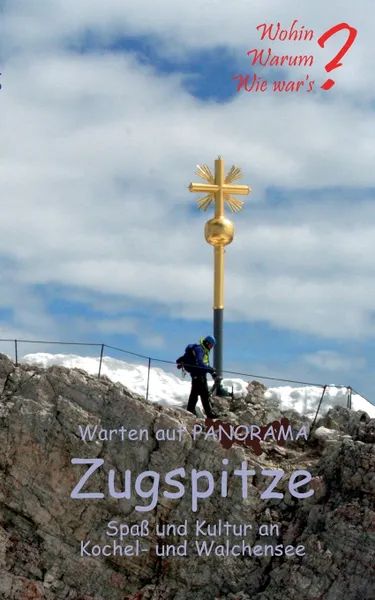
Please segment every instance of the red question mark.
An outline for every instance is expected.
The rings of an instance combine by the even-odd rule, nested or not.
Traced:
[[[339,62],[344,56],[348,51],[354,42],[357,35],[357,30],[345,23],[341,23],[333,27],[326,32],[318,39],[318,43],[321,48],[323,48],[327,40],[335,34],[340,31],[345,29],[349,31],[349,35],[347,40],[345,44],[333,59],[325,66],[325,70],[329,72],[343,65]],[[335,83],[332,79],[329,79],[320,87],[325,90],[329,90]]]

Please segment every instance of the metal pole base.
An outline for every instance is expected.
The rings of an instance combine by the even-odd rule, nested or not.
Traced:
[[[216,344],[214,350],[214,368],[217,374],[215,390],[214,394],[221,397],[225,395],[225,391],[222,387],[221,382],[223,378],[222,368],[223,350],[223,315],[224,309],[214,309],[214,336],[216,339]]]
[[[220,378],[216,378],[215,384],[212,390],[212,394],[219,397],[232,397],[232,391],[230,391],[224,388],[222,384],[222,379]]]
[[[215,395],[219,397],[224,397],[232,395],[229,392],[223,388],[222,383],[222,379],[218,377],[215,383],[216,383],[214,391],[214,395]]]

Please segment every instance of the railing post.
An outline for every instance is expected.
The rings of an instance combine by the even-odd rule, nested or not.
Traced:
[[[349,385],[348,390],[348,408],[351,409],[352,409],[352,389]]]
[[[99,364],[99,369],[98,376],[100,379],[101,375],[101,371],[103,356],[104,348],[104,344],[102,344],[101,347],[100,359]]]
[[[146,396],[146,400],[148,400],[149,390],[150,371],[151,365],[151,359],[149,356],[148,363],[148,368],[147,381]]]
[[[15,363],[17,367],[18,365],[18,351],[17,340],[14,340],[15,344]]]
[[[325,385],[323,389],[323,392],[318,406],[317,411],[314,418],[313,423],[310,430],[309,437],[310,438],[312,434],[313,429],[315,425],[323,399],[326,391],[327,385]]]

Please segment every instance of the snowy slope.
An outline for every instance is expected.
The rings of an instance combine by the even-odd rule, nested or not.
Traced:
[[[186,405],[190,388],[190,379],[188,375],[185,379],[158,368],[151,368],[149,384],[149,400],[174,407]],[[311,418],[314,417],[322,392],[321,388],[312,386],[298,387],[283,386],[268,389],[266,396],[278,402],[283,409],[291,408]],[[112,381],[121,383],[131,390],[141,395],[146,395],[147,379],[147,365],[134,365],[108,357],[103,357],[101,373],[108,376]],[[56,364],[71,368],[79,368],[90,374],[98,375],[99,362],[98,358],[83,357],[72,355],[37,353],[24,356],[23,362],[46,367]],[[326,413],[329,408],[338,404],[343,406],[347,406],[347,390],[334,387],[329,387],[326,392],[320,414]],[[231,391],[233,387],[234,397],[242,397],[246,395],[247,382],[241,379],[223,379],[223,385]],[[352,410],[362,410],[368,413],[370,417],[375,418],[375,406],[360,396],[352,394]]]

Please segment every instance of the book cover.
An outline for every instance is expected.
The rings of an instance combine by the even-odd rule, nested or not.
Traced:
[[[374,115],[372,31],[373,3],[306,2],[140,1],[39,1],[3,3],[1,11],[0,62],[0,600],[373,600],[375,596],[375,409],[373,394]]]

